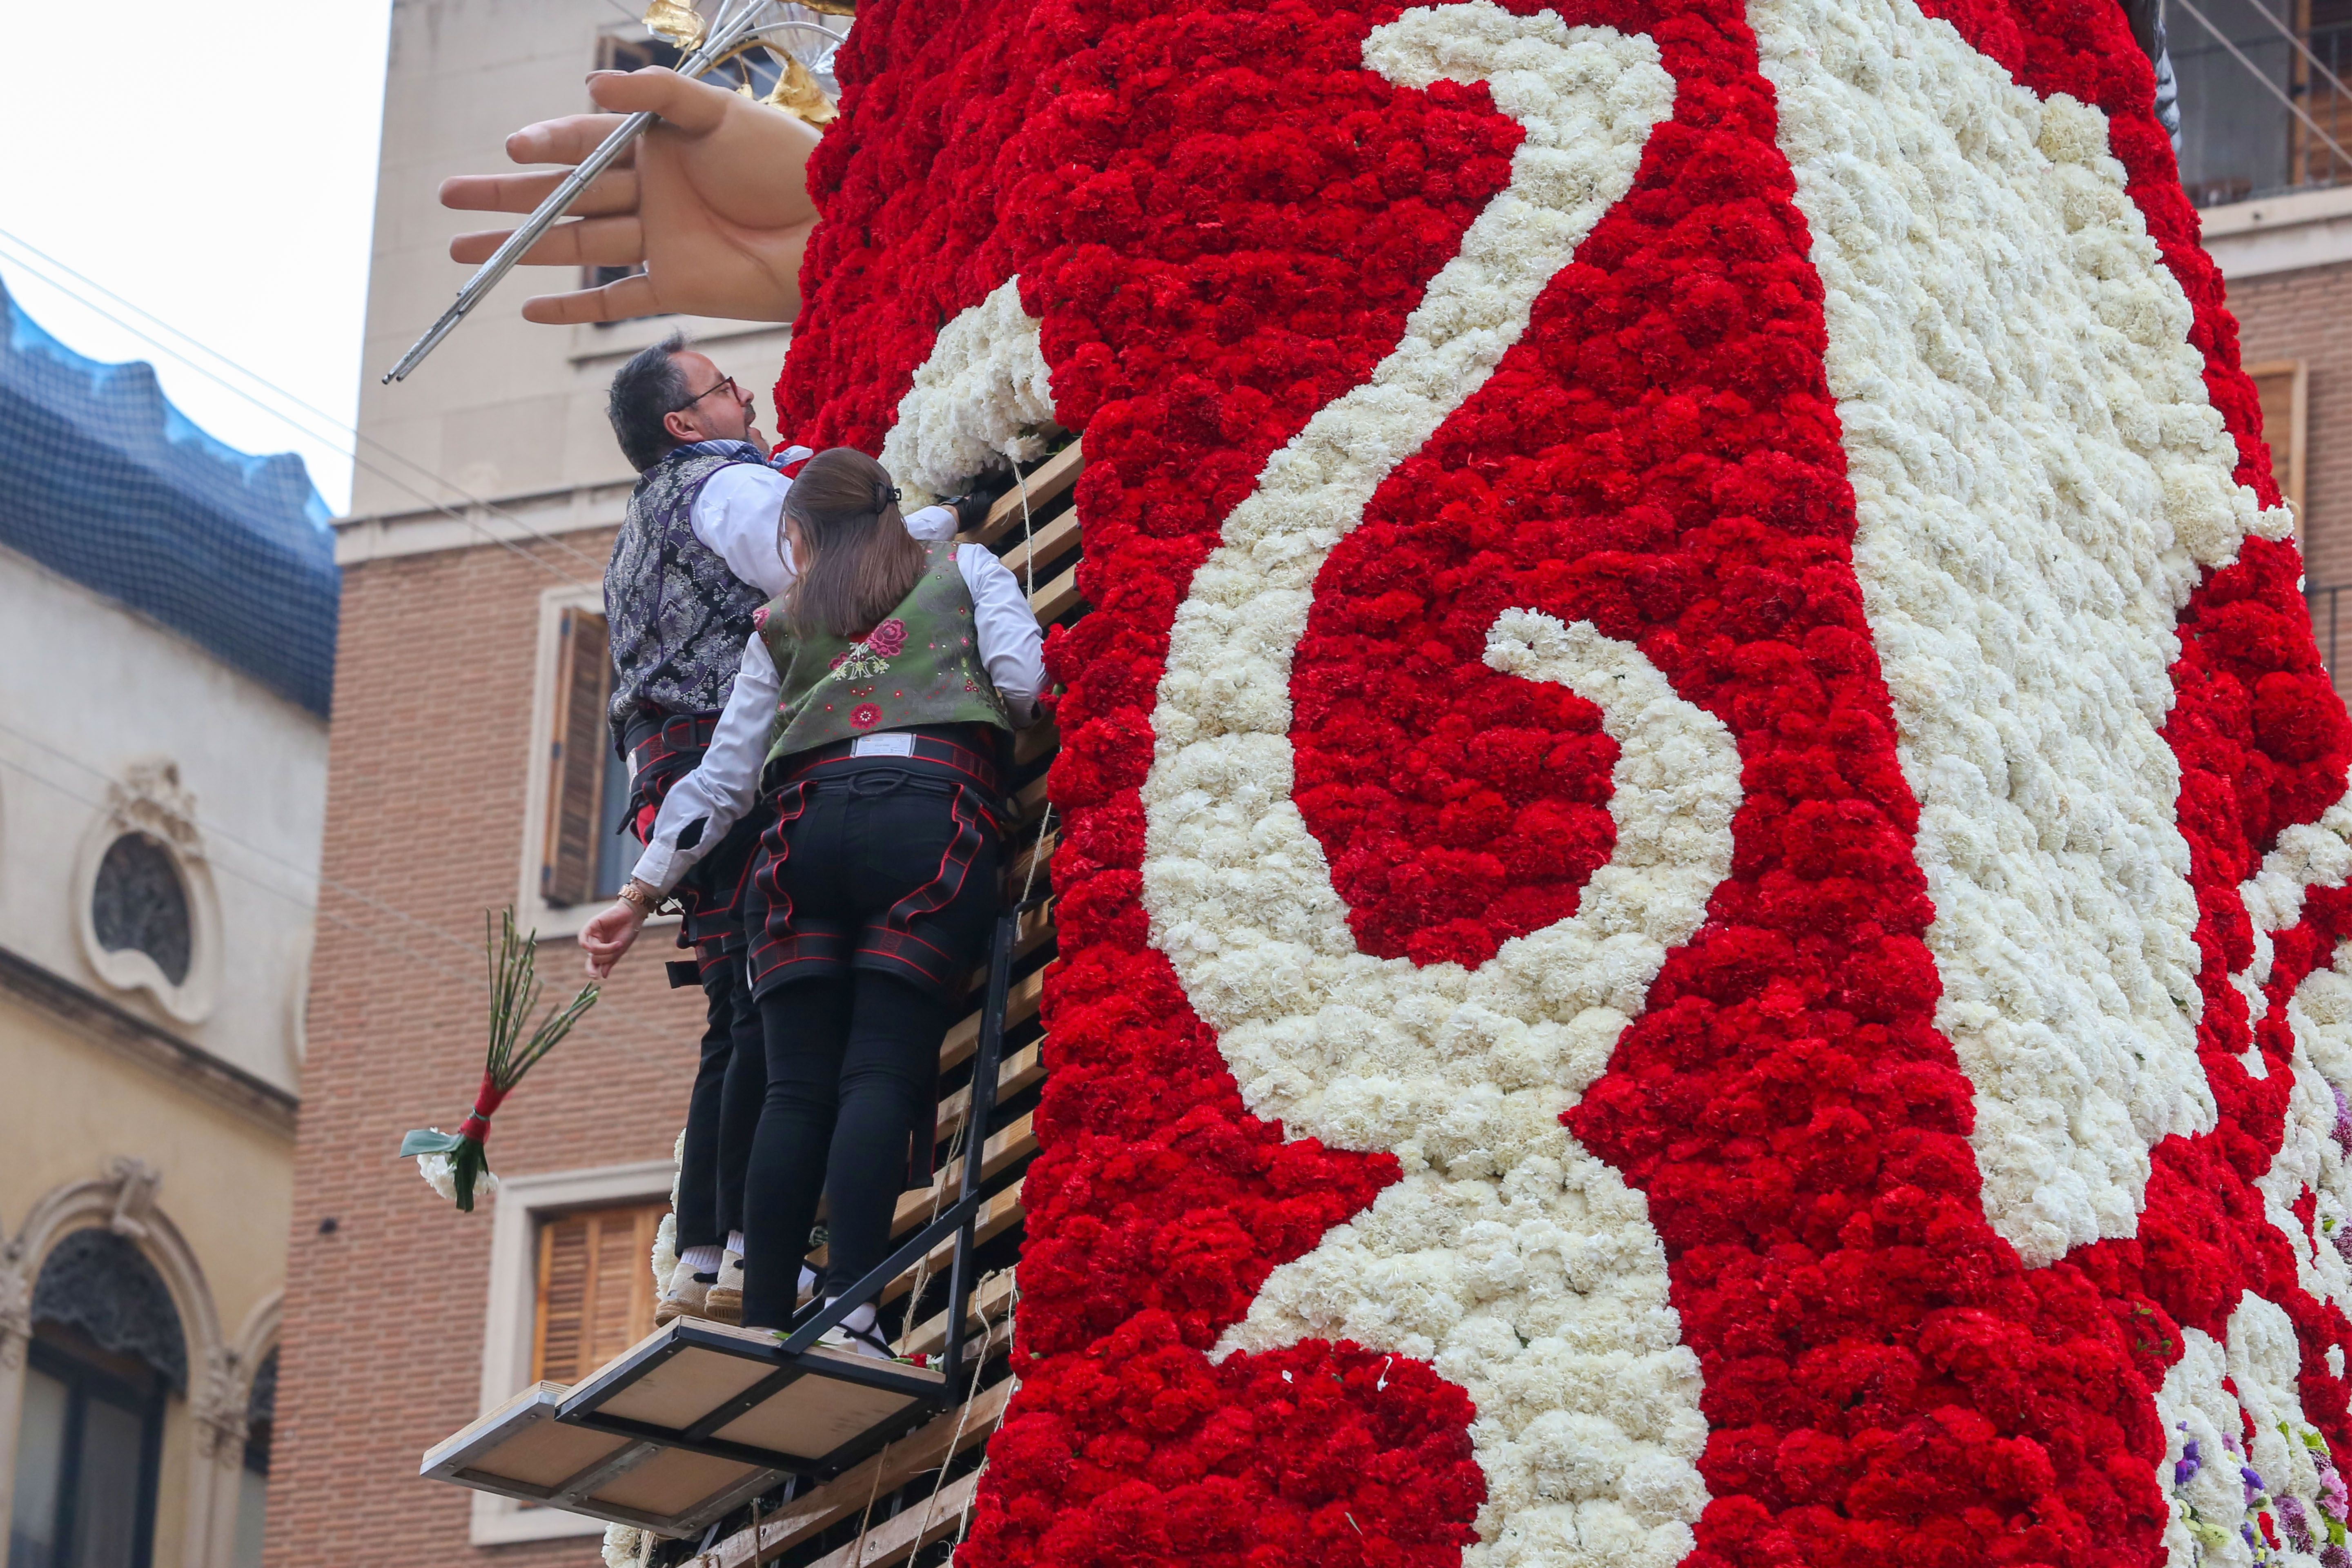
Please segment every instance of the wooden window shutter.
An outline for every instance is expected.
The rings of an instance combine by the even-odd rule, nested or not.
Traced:
[[[666,1201],[566,1215],[545,1221],[540,1230],[533,1363],[533,1379],[574,1384],[652,1331],[655,1300],[650,1258],[661,1216],[669,1210]]]
[[[2255,384],[2263,416],[2264,437],[2271,449],[2273,475],[2294,516],[2298,543],[2309,548],[2304,535],[2307,419],[2307,379],[2305,363],[2301,361],[2263,363],[2248,366],[2248,374]]]
[[[578,609],[564,612],[560,627],[550,766],[550,791],[541,894],[547,903],[560,907],[587,902],[593,898],[604,802],[604,753],[610,741],[605,710],[612,678],[607,624],[603,616]]]

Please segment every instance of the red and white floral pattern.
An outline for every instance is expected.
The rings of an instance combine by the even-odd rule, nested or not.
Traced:
[[[2106,0],[1513,0],[1353,12],[1319,0],[886,0],[860,19],[814,178],[824,208],[779,402],[799,439],[888,450],[904,481],[934,490],[1056,426],[1083,434],[1087,617],[1047,646],[1062,682],[1060,922],[1016,1355],[1022,1377],[961,1561],[976,1563],[2136,1563],[2280,1560],[2344,1567],[2345,1361],[2352,1043],[2352,815],[2343,805],[2352,732],[2315,653],[2233,337],[2120,11]]]

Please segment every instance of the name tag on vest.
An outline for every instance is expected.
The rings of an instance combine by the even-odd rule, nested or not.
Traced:
[[[883,756],[912,757],[915,736],[905,732],[889,732],[856,738],[851,755],[855,757]]]

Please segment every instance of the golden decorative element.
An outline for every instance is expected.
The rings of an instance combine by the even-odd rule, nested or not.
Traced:
[[[823,14],[855,17],[856,14],[856,0],[799,0],[806,9]]]
[[[708,23],[701,15],[681,0],[650,0],[643,18],[643,25],[650,31],[669,40],[684,54],[690,54],[700,45],[707,34]]]
[[[837,118],[837,110],[806,66],[798,58],[787,55],[783,57],[783,69],[772,89],[762,101],[793,114],[812,125],[824,126]]]

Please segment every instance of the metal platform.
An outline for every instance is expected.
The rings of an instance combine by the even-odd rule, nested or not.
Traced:
[[[983,1200],[982,1183],[1026,1134],[1026,1123],[994,1139],[965,1138],[961,1167],[936,1187],[944,1209],[898,1241],[889,1257],[832,1305],[803,1309],[787,1331],[738,1328],[689,1318],[673,1321],[572,1386],[541,1382],[437,1445],[423,1458],[423,1476],[679,1537],[694,1532],[789,1477],[823,1478],[858,1464],[945,1406],[952,1381],[943,1370],[823,1348],[818,1342],[860,1302],[892,1300],[919,1272],[944,1267],[949,1298],[940,1333],[945,1368],[966,1366],[978,1242],[1003,1223],[1008,1194]],[[1000,916],[990,952],[970,1090],[961,1112],[977,1129],[990,1126],[1000,1074],[1012,967],[1027,904]]]
[[[948,1382],[942,1372],[815,1348],[793,1354],[776,1332],[679,1320],[634,1346],[576,1387],[540,1383],[434,1447],[422,1462],[423,1476],[675,1535],[691,1532],[789,1475],[816,1475],[853,1465],[935,1410]]]

